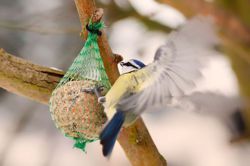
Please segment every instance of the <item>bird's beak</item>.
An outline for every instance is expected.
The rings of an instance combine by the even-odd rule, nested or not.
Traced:
[[[125,62],[120,62],[120,64],[123,68],[124,63]]]

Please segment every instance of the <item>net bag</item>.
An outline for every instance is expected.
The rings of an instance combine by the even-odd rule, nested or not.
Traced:
[[[98,102],[95,95],[90,93],[87,93],[86,90],[93,88],[96,86],[103,86],[104,92],[108,90],[111,86],[104,68],[103,62],[101,58],[99,48],[97,43],[97,39],[101,32],[99,30],[105,25],[101,22],[95,23],[88,22],[87,29],[89,30],[88,37],[86,41],[84,46],[68,70],[55,89],[52,93],[50,100],[50,110],[52,118],[57,128],[68,137],[72,138],[76,141],[74,146],[81,149],[85,152],[85,147],[87,143],[97,140],[104,124],[106,122],[107,118],[103,110],[103,108]]]

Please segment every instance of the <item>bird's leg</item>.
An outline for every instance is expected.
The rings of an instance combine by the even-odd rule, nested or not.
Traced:
[[[85,89],[81,89],[81,92],[89,93],[90,94],[94,94],[94,88],[83,88]]]
[[[98,97],[96,98],[102,97],[101,93],[103,90],[104,86],[100,86],[96,85],[93,89],[94,94]]]
[[[97,96],[98,100],[99,103],[103,104],[106,100],[105,96],[102,96],[101,92],[104,90],[104,86],[101,86],[97,85],[93,88],[88,88],[83,90],[84,92],[94,94]]]
[[[106,97],[104,96],[100,96],[102,97],[98,97],[98,103],[101,103],[102,104],[106,102]]]
[[[94,91],[94,92],[98,99],[98,102],[102,104],[105,103],[106,99],[105,96],[102,96],[101,93],[104,89],[103,90],[104,86],[95,86]]]

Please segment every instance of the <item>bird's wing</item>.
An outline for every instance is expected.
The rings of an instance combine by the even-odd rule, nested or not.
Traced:
[[[211,53],[212,48],[217,44],[217,39],[211,25],[202,18],[199,17],[192,20],[179,30],[170,34],[164,46],[159,47],[155,54],[154,62],[148,65],[144,68],[135,72],[134,77],[140,84],[139,92],[129,97],[122,99],[118,104],[123,110],[132,111],[139,113],[143,111],[148,107],[157,103],[162,103],[166,101],[166,98],[170,98],[184,95],[187,91],[195,86],[195,82],[201,75],[200,70],[202,65],[201,65],[200,61],[203,54]]]

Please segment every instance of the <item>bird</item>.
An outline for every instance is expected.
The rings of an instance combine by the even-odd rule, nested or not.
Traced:
[[[164,105],[172,99],[187,95],[188,91],[195,87],[197,80],[202,77],[201,71],[203,55],[206,54],[213,54],[215,46],[218,44],[218,40],[211,22],[208,22],[206,18],[202,17],[196,17],[189,21],[183,26],[176,31],[170,33],[167,38],[166,42],[156,50],[153,62],[147,65],[145,65],[142,61],[135,59],[131,59],[126,62],[120,62],[121,67],[127,72],[123,73],[119,77],[105,96],[101,96],[95,91],[98,98],[98,102],[103,104],[106,113],[109,120],[101,132],[99,137],[102,148],[102,152],[105,157],[110,156],[116,140],[122,128],[129,126],[134,123],[139,116],[145,111],[152,110],[155,105]]]

